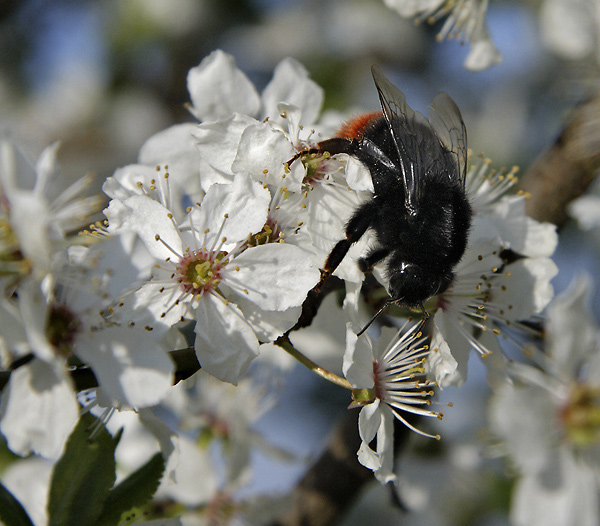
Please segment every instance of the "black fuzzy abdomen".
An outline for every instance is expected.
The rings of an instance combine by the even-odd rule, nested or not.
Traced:
[[[389,248],[394,262],[412,263],[433,272],[437,270],[441,272],[452,269],[460,260],[466,248],[471,216],[471,209],[462,189],[448,181],[447,185],[435,180],[429,180],[424,183],[421,198],[417,204],[417,213],[413,216],[409,215],[404,204],[404,196],[392,193],[386,196],[379,195],[374,198],[378,203],[377,214],[372,224],[379,244]]]

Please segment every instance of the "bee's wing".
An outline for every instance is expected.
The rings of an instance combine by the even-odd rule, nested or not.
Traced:
[[[405,194],[405,205],[410,214],[416,212],[419,194],[419,185],[418,174],[414,164],[419,162],[419,150],[415,122],[425,120],[421,114],[412,110],[406,102],[405,95],[386,78],[377,65],[372,65],[372,74],[380,98],[383,114],[400,160],[400,167]]]
[[[450,174],[458,176],[463,188],[465,183],[467,158],[467,139],[466,128],[461,116],[460,112],[457,106],[450,96],[445,93],[439,93],[432,101],[429,119],[432,128],[446,150],[452,154],[455,159],[456,165],[456,174]]]

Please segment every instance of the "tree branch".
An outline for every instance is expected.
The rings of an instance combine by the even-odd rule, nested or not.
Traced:
[[[555,223],[560,228],[568,218],[567,209],[570,202],[583,194],[594,180],[600,168],[600,92],[594,97],[574,108],[569,121],[552,146],[537,159],[520,182],[519,188],[531,195],[526,204],[527,215],[539,221]]]

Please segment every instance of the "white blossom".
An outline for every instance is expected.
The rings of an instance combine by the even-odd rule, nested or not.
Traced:
[[[507,172],[492,170],[488,159],[480,158],[472,161],[466,177],[466,189],[472,204],[473,218],[467,250],[455,270],[455,280],[448,290],[435,299],[436,313],[434,319],[435,329],[433,351],[427,363],[428,370],[440,386],[459,385],[466,379],[468,356],[472,348],[485,357],[492,383],[498,381],[504,373],[502,352],[496,338],[502,328],[517,327],[520,322],[542,312],[553,296],[551,280],[559,270],[550,258],[558,242],[555,225],[540,223],[526,216],[524,205],[527,195],[510,195],[506,193],[516,182],[516,167]]]
[[[394,462],[393,441],[394,417],[412,430],[420,434],[432,437],[413,426],[406,418],[403,413],[441,418],[442,414],[426,408],[432,403],[428,399],[433,393],[432,389],[433,383],[423,376],[423,365],[429,352],[429,348],[421,331],[422,323],[416,323],[407,327],[407,323],[400,331],[384,328],[382,336],[376,344],[367,333],[357,337],[350,322],[347,326],[346,348],[343,367],[344,375],[353,387],[354,405],[362,407],[359,417],[359,432],[362,442],[358,454],[359,461],[365,466],[373,470],[377,479],[384,484],[395,479],[393,471]],[[377,448],[375,452],[369,445],[377,436]]]
[[[262,233],[267,221],[270,195],[267,189],[240,174],[231,184],[218,184],[211,186],[199,206],[192,208],[185,220],[178,225],[168,208],[147,196],[134,195],[122,202],[114,200],[106,211],[111,231],[136,231],[156,261],[153,278],[126,297],[121,308],[121,315],[128,312],[132,322],[152,328],[158,337],[181,320],[195,320],[195,349],[202,367],[218,378],[235,383],[259,350],[259,343],[254,328],[262,335],[278,336],[293,325],[299,315],[299,309],[308,291],[317,282],[319,273],[300,248],[284,243],[269,243],[252,246],[253,236]]]
[[[1,272],[6,275],[14,275],[18,280],[30,275],[40,281],[51,272],[57,255],[66,245],[67,234],[76,228],[89,223],[93,214],[98,210],[101,200],[97,197],[82,198],[77,196],[91,183],[91,177],[85,177],[66,187],[61,179],[61,173],[56,162],[58,143],[46,148],[35,163],[29,161],[15,144],[3,139],[0,143],[0,223],[1,229],[0,242]]]
[[[464,64],[465,68],[472,71],[480,71],[502,62],[502,56],[490,38],[486,20],[488,0],[384,0],[385,5],[398,12],[401,16],[409,18],[415,17],[418,22],[426,21],[432,24],[443,17],[447,17],[437,37],[439,41],[449,38],[459,38],[463,41],[469,41],[471,48]]]
[[[600,342],[598,328],[592,321],[588,309],[589,279],[581,277],[549,306],[544,353],[529,355],[538,366],[513,363],[510,368],[514,381],[504,383],[494,394],[490,407],[490,424],[495,434],[505,440],[507,450],[520,472],[511,508],[512,522],[517,525],[594,525],[600,520],[600,432],[597,419],[599,401],[598,394],[600,383]]]

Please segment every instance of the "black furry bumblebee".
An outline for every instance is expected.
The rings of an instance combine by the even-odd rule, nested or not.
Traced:
[[[298,154],[292,161],[306,153],[350,154],[369,169],[374,188],[374,196],[356,209],[345,227],[346,238],[336,244],[326,260],[321,283],[337,268],[353,243],[357,242],[369,228],[375,232],[375,244],[357,264],[365,273],[378,263],[385,261],[390,302],[424,310],[423,303],[431,296],[444,292],[454,280],[454,268],[465,252],[472,213],[465,191],[466,163],[466,129],[458,107],[446,93],[440,93],[432,101],[429,119],[410,108],[403,93],[392,85],[377,66],[372,66],[372,75],[381,100],[382,111],[359,116],[342,127],[336,137],[318,143],[317,147]]]

